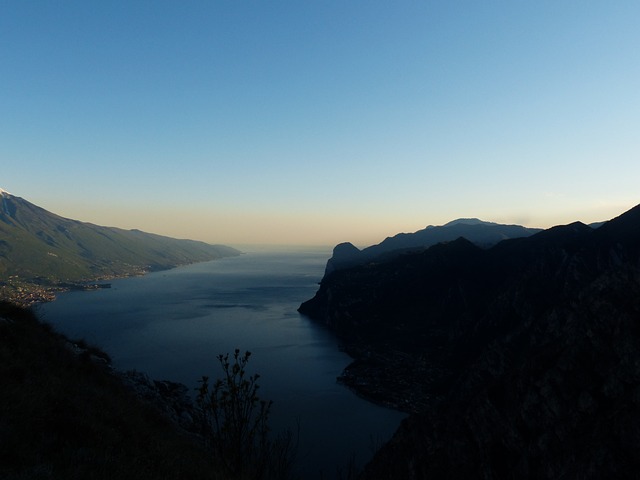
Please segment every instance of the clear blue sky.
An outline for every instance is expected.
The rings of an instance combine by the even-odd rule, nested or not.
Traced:
[[[348,240],[363,247],[401,231],[408,232],[463,216],[542,227],[579,220],[588,222],[611,218],[640,202],[640,4],[636,1],[308,1],[0,1],[0,187],[61,215],[95,223],[223,243],[333,244]]]

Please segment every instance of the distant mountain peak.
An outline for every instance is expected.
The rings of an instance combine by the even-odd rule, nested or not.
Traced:
[[[436,244],[444,242],[451,242],[461,237],[482,248],[488,248],[503,240],[530,236],[539,233],[541,229],[528,228],[517,225],[505,225],[481,220],[477,218],[460,218],[441,226],[435,226],[431,225],[422,230],[411,233],[400,233],[392,237],[388,237],[380,243],[360,250],[348,242],[337,245],[334,250],[332,257],[328,260],[325,272],[325,276],[335,271],[370,262],[384,262],[407,252],[425,249]]]
[[[477,218],[460,218],[451,221],[443,225],[443,227],[446,227],[460,224],[471,225],[498,225],[493,222],[488,222],[481,220]]]
[[[1,188],[0,189],[0,196],[8,195],[12,195],[11,193]]]

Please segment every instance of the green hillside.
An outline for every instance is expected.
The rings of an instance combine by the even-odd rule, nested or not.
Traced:
[[[0,198],[2,204],[0,210],[0,298],[16,300],[47,295],[41,289],[61,288],[93,281],[170,268],[180,265],[212,260],[241,253],[230,247],[189,240],[180,240],[139,231],[98,226],[61,217],[45,210],[21,198],[2,192]]]

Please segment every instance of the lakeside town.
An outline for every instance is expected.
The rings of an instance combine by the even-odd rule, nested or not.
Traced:
[[[36,304],[54,301],[59,293],[72,290],[94,290],[111,287],[111,283],[62,283],[54,285],[45,285],[22,279],[18,275],[10,276],[4,281],[0,281],[0,300],[7,301],[20,306],[26,307],[30,307]],[[109,280],[107,278],[98,280]]]

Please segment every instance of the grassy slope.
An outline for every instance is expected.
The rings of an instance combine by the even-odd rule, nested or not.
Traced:
[[[54,286],[63,283],[76,283],[141,273],[145,271],[171,268],[180,265],[211,260],[239,254],[237,250],[221,245],[214,245],[188,240],[181,240],[137,231],[98,226],[64,218],[49,212],[18,197],[2,196],[0,212],[0,281],[24,285],[29,290],[29,285]]]
[[[111,479],[115,478],[158,479],[217,479],[213,466],[204,451],[180,434],[162,417],[149,407],[140,403],[105,369],[73,355],[65,346],[64,338],[42,324],[28,311],[0,303],[0,463],[0,478],[7,479],[41,478],[46,479]]]
[[[186,263],[209,260],[239,253],[232,248],[187,240],[179,240],[141,232],[98,226],[60,217],[17,197],[4,197],[3,201],[7,207],[0,213],[0,269],[0,273],[21,275],[25,277],[50,276],[63,280],[74,280],[103,275],[119,274],[135,267],[164,268]]]

